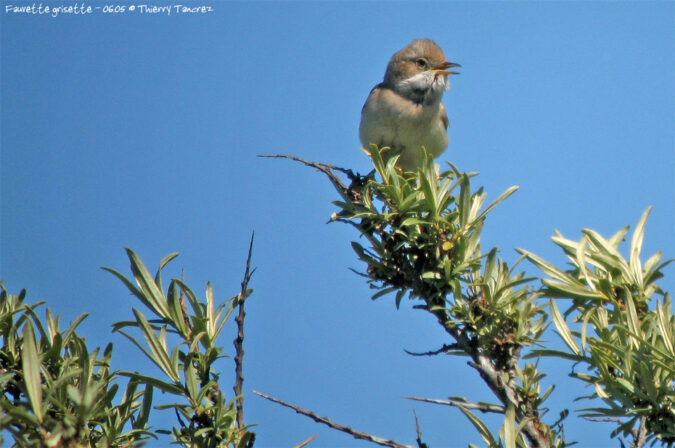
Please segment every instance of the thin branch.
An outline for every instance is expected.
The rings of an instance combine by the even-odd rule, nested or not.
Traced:
[[[585,417],[581,416],[587,421],[600,422],[622,424],[625,422],[617,418],[610,418],[612,417],[603,418]]]
[[[275,154],[273,155],[259,155],[259,157],[266,158],[284,158],[299,162],[323,172],[331,181],[336,188],[343,196],[347,193],[348,189],[342,182],[333,172],[333,170],[340,171],[348,175],[351,179],[355,176],[352,171],[337,167],[333,165],[309,161],[292,155],[280,154]]]
[[[445,344],[439,349],[433,351],[421,352],[423,353],[412,352],[404,349],[405,353],[406,353],[412,356],[433,356],[441,354],[453,350],[461,350],[460,346],[455,343],[451,344]]]
[[[302,448],[308,444],[318,436],[316,435],[314,435],[312,436],[303,442],[295,446],[294,448]]]
[[[392,440],[389,440],[374,436],[364,432],[358,431],[346,426],[334,422],[326,417],[320,416],[312,412],[270,396],[264,394],[254,390],[253,393],[254,393],[268,400],[289,408],[294,410],[295,412],[306,416],[319,423],[322,423],[332,428],[350,435],[357,439],[364,440],[375,443],[382,446],[386,446],[394,448],[414,448],[413,446],[400,444]]]
[[[645,416],[641,416],[639,422],[640,420],[640,425],[638,429],[633,429],[633,435],[634,439],[632,445],[631,443],[631,448],[641,448],[646,443],[647,439],[647,427],[646,425],[647,421]]]
[[[244,332],[244,322],[245,314],[244,303],[249,293],[248,286],[249,281],[255,269],[250,269],[254,236],[254,231],[251,237],[246,264],[245,273],[241,285],[241,291],[237,300],[237,305],[239,312],[235,319],[237,326],[237,335],[233,343],[236,351],[235,358],[235,378],[234,393],[236,397],[236,418],[237,428],[243,429],[245,425],[244,420],[243,397],[243,360],[244,352],[243,348]]]
[[[495,413],[504,414],[505,410],[503,406],[488,403],[476,402],[471,402],[462,400],[452,399],[445,400],[405,396],[401,398],[412,400],[457,407],[463,407],[469,409],[477,410],[483,413]]]
[[[416,411],[413,410],[414,415],[415,419],[416,433],[417,437],[416,442],[418,446],[418,448],[428,448],[428,445],[422,441],[422,435],[418,417]]]
[[[516,407],[516,422],[525,422],[522,430],[533,447],[551,447],[550,443],[541,430],[542,425],[538,415],[528,415],[521,408],[513,380],[514,376],[512,372],[509,373],[509,382],[503,381],[501,375],[488,357],[472,345],[470,341],[441,310],[428,310],[437,317],[438,321],[445,329],[447,333],[455,339],[460,349],[473,359],[467,364],[475,369],[486,384],[504,406],[510,403]]]
[[[364,176],[354,172],[350,169],[342,168],[334,165],[309,161],[292,155],[282,154],[275,154],[273,155],[259,155],[259,157],[266,158],[283,158],[299,162],[307,166],[315,168],[325,174],[329,179],[336,189],[344,199],[353,203],[360,203],[360,192],[365,184],[373,177],[375,170]],[[348,177],[351,183],[348,187],[337,177],[333,171],[337,171],[343,173]]]

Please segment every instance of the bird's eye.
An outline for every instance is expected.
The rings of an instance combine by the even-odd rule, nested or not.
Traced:
[[[417,59],[416,62],[417,67],[421,69],[425,69],[427,66],[427,62],[425,59],[421,58],[419,59]]]

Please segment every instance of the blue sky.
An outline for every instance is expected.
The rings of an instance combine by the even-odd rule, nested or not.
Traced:
[[[371,302],[368,286],[347,268],[361,268],[349,245],[357,234],[343,224],[326,224],[338,195],[319,173],[288,161],[256,158],[258,154],[286,153],[367,172],[371,166],[359,148],[357,132],[361,106],[372,86],[381,81],[389,56],[417,37],[432,37],[462,69],[444,98],[451,122],[449,149],[439,158],[467,171],[481,171],[474,185],[484,185],[492,199],[513,184],[521,189],[489,216],[483,235],[483,248],[498,246],[506,261],[518,258],[513,248],[521,246],[561,265],[564,260],[549,239],[555,229],[574,239],[585,226],[609,235],[627,224],[635,224],[646,206],[655,206],[647,225],[645,255],[662,249],[667,257],[675,257],[675,175],[674,2],[236,2],[191,0],[185,4],[213,6],[213,12],[200,15],[101,14],[47,16],[6,13],[5,5],[32,5],[24,0],[0,0],[1,191],[0,276],[13,294],[25,287],[32,301],[45,299],[66,323],[85,311],[91,315],[80,327],[92,347],[114,340],[117,368],[135,369],[148,364],[128,342],[109,332],[112,322],[131,318],[130,306],[138,306],[115,278],[98,268],[105,265],[129,273],[123,247],[132,247],[154,271],[160,258],[174,250],[181,253],[167,273],[177,277],[184,268],[186,281],[202,295],[207,281],[213,281],[216,297],[224,300],[239,290],[250,233],[255,229],[253,294],[248,305],[244,390],[260,390],[362,430],[414,444],[413,408],[419,415],[425,441],[432,446],[463,446],[481,439],[457,410],[401,400],[403,394],[437,398],[461,394],[474,401],[492,401],[476,374],[459,358],[410,358],[402,350],[427,351],[449,342],[432,318],[404,304],[397,312],[390,297]],[[317,434],[313,447],[366,445],[250,394],[246,398],[246,421],[258,423],[258,446],[289,447]],[[572,397],[589,392],[567,378],[568,364],[544,359],[539,366],[558,387],[549,402],[551,420],[563,408],[582,408]],[[583,446],[618,446],[608,435],[611,428],[570,418],[565,434]],[[231,362],[222,362],[224,385],[234,376]],[[668,268],[662,286],[673,291],[673,267]],[[229,351],[234,333],[231,328],[221,342]],[[92,6],[143,4],[91,1]]]

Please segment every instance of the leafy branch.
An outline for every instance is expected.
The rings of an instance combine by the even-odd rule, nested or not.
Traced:
[[[212,364],[224,356],[217,342],[224,325],[235,308],[239,306],[238,333],[235,340],[236,356],[235,390],[241,392],[242,378],[244,300],[252,293],[247,286],[251,276],[250,265],[253,239],[251,241],[242,288],[239,294],[216,306],[212,286],[208,282],[204,301],[200,301],[193,292],[182,280],[174,279],[170,281],[167,294],[163,292],[161,271],[177,254],[171,254],[161,260],[157,273],[153,277],[135,253],[127,248],[134,282],[111,268],[103,268],[121,280],[125,285],[156,318],[148,320],[140,310],[133,309],[135,320],[120,322],[113,325],[113,329],[126,337],[162,371],[167,379],[160,379],[133,372],[124,371],[119,374],[177,397],[181,400],[155,409],[173,409],[179,423],[170,430],[161,429],[157,432],[171,435],[178,444],[203,448],[230,446],[240,448],[252,446],[256,436],[243,421],[243,398],[240,394],[228,402],[219,385],[219,375]],[[125,331],[126,328],[135,328],[140,331],[145,344]],[[169,337],[177,342],[170,348]]]
[[[541,295],[526,286],[531,280],[497,257],[497,248],[483,254],[480,245],[480,234],[487,215],[501,202],[516,191],[517,187],[511,187],[486,206],[486,195],[482,189],[472,191],[470,181],[477,173],[462,173],[453,165],[441,172],[429,156],[415,173],[403,172],[396,166],[397,158],[383,159],[380,148],[372,145],[368,151],[376,171],[364,176],[330,165],[307,161],[293,156],[277,155],[271,157],[287,158],[317,169],[327,176],[342,198],[334,203],[340,210],[330,219],[352,225],[366,241],[367,246],[353,241],[352,246],[357,256],[367,267],[362,274],[375,291],[373,300],[394,292],[397,308],[405,296],[420,303],[414,307],[430,313],[453,341],[440,351],[469,357],[469,365],[475,369],[500,402],[505,414],[505,429],[508,422],[509,445],[528,443],[536,447],[564,446],[556,432],[541,420],[540,405],[553,390],[540,391],[539,381],[543,376],[532,363],[519,367],[522,349],[538,343],[547,325],[547,313],[536,301]],[[500,443],[467,407],[459,406],[460,410],[471,420],[489,445],[496,446]],[[343,182],[336,173],[346,174],[348,182]]]
[[[618,250],[628,231],[628,227],[624,227],[607,240],[591,229],[584,229],[580,241],[565,239],[558,231],[552,239],[564,252],[573,267],[565,272],[527,250],[518,250],[549,277],[542,279],[542,293],[552,298],[567,299],[570,305],[563,314],[553,299],[549,304],[557,332],[567,347],[568,351],[538,350],[533,354],[563,358],[585,368],[589,373],[572,371],[571,375],[593,387],[595,393],[583,398],[599,400],[604,406],[581,409],[581,416],[590,419],[604,419],[618,424],[611,437],[622,436],[632,438],[631,447],[638,448],[653,440],[669,446],[675,443],[675,391],[672,386],[675,379],[675,317],[672,313],[671,297],[658,286],[656,281],[663,277],[662,269],[673,260],[663,261],[660,251],[653,255],[643,264],[640,258],[646,222],[651,206],[641,216],[631,238],[628,260]]]

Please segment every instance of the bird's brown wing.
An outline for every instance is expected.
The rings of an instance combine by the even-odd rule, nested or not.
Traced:
[[[440,109],[441,107],[441,112],[440,117],[443,124],[446,130],[448,129],[449,125],[449,119],[444,105],[441,102]]]
[[[381,83],[376,85],[371,89],[371,90],[366,100],[366,101],[362,107],[362,109],[361,113],[363,113],[363,111],[365,108],[368,101],[373,94],[375,92],[380,89],[384,85]]]

